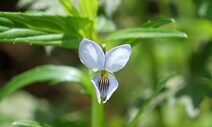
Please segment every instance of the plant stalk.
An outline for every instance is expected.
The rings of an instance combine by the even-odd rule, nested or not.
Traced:
[[[92,120],[91,123],[91,127],[104,127],[104,106],[103,104],[99,104],[97,101],[97,99],[95,93],[96,92],[93,92],[92,96],[91,100],[92,98],[92,112],[91,116]]]

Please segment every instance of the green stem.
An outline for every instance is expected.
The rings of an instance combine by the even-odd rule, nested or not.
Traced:
[[[158,84],[155,90],[152,94],[144,103],[140,108],[138,112],[131,122],[129,123],[128,127],[134,127],[138,121],[141,117],[147,107],[153,100],[158,94],[165,86],[165,85],[168,80],[173,75],[170,76]]]
[[[91,115],[92,121],[91,125],[92,123],[91,127],[104,127],[104,106],[103,104],[99,104],[97,101],[97,99],[95,93],[93,92],[92,96],[91,100],[92,98],[92,113]]]
[[[91,123],[91,127],[104,127],[104,106],[103,104],[99,104],[97,101],[96,94],[94,90],[93,89],[92,96],[92,112],[91,117],[92,119]],[[90,30],[86,32],[89,33],[90,39],[95,40],[93,41],[97,41],[97,34],[96,29],[97,23],[96,18],[94,18],[91,26],[91,29],[87,29]]]

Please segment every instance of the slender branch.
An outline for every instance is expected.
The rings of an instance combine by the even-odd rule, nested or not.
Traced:
[[[147,107],[153,100],[158,94],[165,86],[166,82],[172,77],[172,75],[168,77],[167,78],[158,84],[155,90],[152,94],[144,103],[140,108],[138,112],[131,122],[129,123],[128,127],[134,127],[138,121],[141,117]]]

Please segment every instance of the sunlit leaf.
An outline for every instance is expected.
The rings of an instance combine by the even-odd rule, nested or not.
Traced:
[[[45,124],[33,121],[27,120],[18,120],[20,121],[16,121],[12,123],[12,125],[20,127],[52,127],[52,126]]]
[[[83,84],[84,87],[87,87],[83,81],[84,78],[82,73],[77,69],[72,67],[64,66],[50,65],[46,65],[44,66],[40,66],[25,72],[18,75],[13,78],[7,83],[5,85],[0,91],[0,100],[9,95],[18,89],[36,82],[50,81],[48,82],[55,84],[59,82],[77,82]]]
[[[72,48],[77,48],[82,36],[79,31],[88,25],[90,21],[89,20],[84,18],[57,16],[50,15],[36,14],[14,13],[0,12],[0,42],[17,43],[23,43],[33,45],[49,45],[61,47]]]
[[[109,40],[116,40],[131,39],[148,38],[160,38],[171,37],[175,37],[184,38],[188,36],[184,33],[179,31],[174,30],[170,30],[154,28],[131,28],[129,29],[125,29],[114,32],[109,35],[106,39]]]
[[[98,7],[98,0],[80,0],[80,7],[81,11],[80,9],[81,15],[82,17],[95,18],[96,18]]]

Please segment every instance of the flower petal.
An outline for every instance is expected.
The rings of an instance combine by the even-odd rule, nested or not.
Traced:
[[[84,38],[81,42],[79,48],[78,53],[79,51],[79,57],[82,63],[87,67],[92,70],[96,72],[96,71],[103,70],[105,61],[105,55],[103,51],[98,44],[90,40]]]
[[[110,100],[109,99],[117,88],[118,88],[118,82],[115,77],[111,74],[108,74],[109,81],[109,85],[108,92],[106,98],[103,103],[106,103],[108,101],[106,100]]]
[[[115,72],[121,69],[125,66],[128,61],[132,50],[130,45],[128,44],[123,44],[125,45],[118,46],[112,49],[108,52],[106,54],[106,58],[105,69],[110,72]]]
[[[93,80],[91,80],[94,86],[96,93],[97,100],[100,105],[101,102],[101,98],[99,88],[98,89],[99,83],[100,73],[98,73],[91,79]]]

